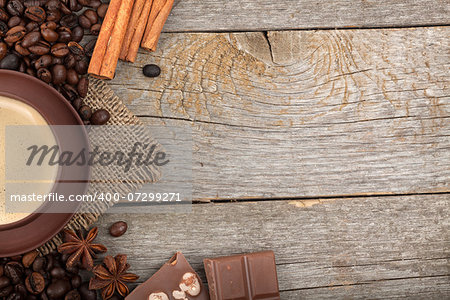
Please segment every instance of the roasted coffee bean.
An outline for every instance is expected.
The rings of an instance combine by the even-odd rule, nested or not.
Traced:
[[[22,257],[22,263],[25,268],[29,268],[31,266],[38,255],[39,253],[36,251],[32,251],[27,253]]]
[[[71,287],[69,282],[64,280],[56,280],[51,283],[47,288],[46,292],[49,298],[52,299],[58,299],[62,297],[71,290]]]
[[[56,85],[64,83],[66,79],[67,74],[66,69],[63,65],[54,65],[52,69],[52,83]],[[53,267],[53,263],[51,266]],[[50,267],[49,271],[51,269]]]
[[[3,20],[9,22],[7,23],[9,28],[16,27],[14,26],[19,26],[19,25],[22,21],[21,17],[17,16],[14,16],[12,17],[8,20],[9,19]]]
[[[8,52],[8,48],[6,44],[4,42],[0,42],[0,61],[2,61],[2,59],[6,56]],[[1,268],[3,267],[1,266],[0,266]]]
[[[49,67],[52,63],[52,56],[50,55],[42,55],[34,64],[34,65],[36,69],[45,68]]]
[[[94,35],[98,35],[100,32],[101,28],[101,24],[97,24],[99,23],[95,24],[92,27],[91,25],[90,32],[90,33]]]
[[[67,267],[66,266],[66,271],[72,274],[78,274],[79,272],[79,268],[76,264],[75,266]]]
[[[27,56],[30,55],[30,51],[27,49],[23,47],[21,42],[17,42],[14,47],[14,48],[17,53],[18,54],[23,57],[23,56]]]
[[[41,293],[44,290],[45,286],[45,280],[43,276],[39,273],[37,272],[33,272],[32,274],[27,277],[25,281],[26,289],[29,292],[36,295]]]
[[[52,57],[52,65],[60,64],[64,64],[64,59],[66,58],[62,58]]]
[[[83,39],[84,35],[84,31],[82,27],[78,26],[72,30],[72,40],[76,42],[80,42]]]
[[[22,26],[16,26],[7,31],[5,36],[4,41],[8,43],[14,43],[20,40],[25,36],[26,32],[26,28]]]
[[[36,22],[41,23],[45,21],[47,16],[46,17],[46,13],[44,9],[38,6],[31,6],[33,7],[28,7],[25,11],[24,15],[29,19]]]
[[[61,12],[58,10],[51,10],[47,12],[47,21],[49,21],[60,22],[60,21],[62,18]]]
[[[110,115],[108,111],[104,109],[100,109],[95,112],[94,112],[89,120],[90,120],[91,124],[96,125],[102,125],[106,124],[109,120],[110,119]]]
[[[18,69],[20,65],[20,61],[18,56],[14,54],[7,54],[0,62],[0,69],[18,70]],[[5,267],[5,274],[6,272],[6,265]]]
[[[60,8],[60,4],[62,3],[58,0],[50,0],[45,3],[45,6],[48,11],[59,10]]]
[[[49,0],[26,0],[22,3],[24,3],[24,6],[28,8],[28,7],[35,6],[42,6]]]
[[[68,43],[68,47],[70,51],[70,52],[76,56],[84,56],[85,54],[84,48],[76,42],[70,42]]]
[[[49,29],[54,30],[56,30],[58,26],[54,21],[48,21],[40,25],[41,30]]]
[[[92,0],[77,0],[79,1],[77,2],[83,6],[89,6],[91,1]]]
[[[77,85],[79,81],[79,77],[77,72],[73,69],[68,69],[67,72],[67,76],[66,80],[69,84],[73,86],[77,86]]]
[[[82,279],[80,275],[76,275],[71,278],[71,283],[72,287],[76,289],[80,287],[82,283]],[[74,102],[79,102],[81,104],[82,101],[81,98],[77,98],[72,104],[73,104],[75,108],[77,103]]]
[[[108,9],[108,4],[104,3],[102,3],[97,9],[97,13],[100,18],[104,18]]]
[[[47,83],[51,83],[52,81],[52,76],[51,72],[47,69],[45,68],[41,68],[37,70],[37,77],[43,81]]]
[[[33,21],[34,22],[29,22],[25,27],[28,32],[37,31],[41,30],[40,29],[39,27],[40,27],[38,23]]]
[[[42,37],[47,41],[52,43],[57,41],[59,37],[59,35],[56,31],[49,29],[45,29],[41,30]]]
[[[69,84],[65,84],[62,88],[61,91],[62,95],[68,100],[71,102],[78,98],[79,96],[76,89],[70,85]]]
[[[60,5],[60,10],[63,14],[68,15],[72,13],[72,12],[68,6],[68,5],[67,1],[62,1]]]
[[[34,68],[30,68],[30,67],[26,69],[26,73],[30,75],[30,76],[37,77],[37,74]]]
[[[64,58],[64,64],[67,69],[71,69],[74,68],[77,62],[74,55],[70,54]]]
[[[79,25],[83,28],[86,29],[91,29],[89,28],[93,25],[92,24],[88,18],[86,16],[82,15],[78,18]]]
[[[78,291],[76,289],[74,290],[73,290],[66,294],[64,300],[81,300],[81,297]]]
[[[66,274],[65,270],[61,267],[55,267],[50,271],[50,275],[51,275],[53,279],[63,279],[66,275]]]
[[[33,271],[38,272],[44,269],[44,268],[46,264],[46,259],[43,257],[37,257],[33,263],[32,267]]]
[[[5,276],[1,276],[0,279],[0,290],[6,287],[8,287],[11,283],[9,278]]]
[[[24,268],[22,264],[18,262],[13,261],[8,263],[7,263],[4,268],[5,275],[10,279],[13,284],[18,284],[21,280],[24,274]]]
[[[73,14],[68,14],[61,18],[60,24],[65,27],[71,28],[71,29],[77,26],[78,26],[78,19],[77,15]]]
[[[96,300],[97,298],[97,292],[94,290],[90,290],[89,288],[89,284],[86,282],[82,284],[79,289],[79,292],[83,300]]]
[[[4,9],[0,7],[0,21],[8,22],[9,16],[8,14]]]
[[[80,96],[80,97],[84,98],[87,96],[89,84],[89,79],[86,77],[82,77],[79,81],[78,85],[77,86],[77,90]]]
[[[96,40],[94,39],[92,40],[91,40],[86,44],[84,48],[85,50],[86,55],[89,57],[91,57],[93,53],[96,43]]]
[[[145,65],[143,69],[143,74],[148,77],[157,77],[160,75],[161,71],[159,67],[160,66],[158,66],[154,64],[147,64],[149,65]]]
[[[58,40],[63,43],[67,43],[72,40],[72,32],[70,28],[66,27],[60,27],[59,29],[58,27],[58,32],[59,36]]]
[[[111,236],[115,237],[119,237],[123,235],[127,230],[128,227],[126,222],[120,221],[118,221],[111,225],[110,229],[109,227],[109,232]]]
[[[9,29],[8,25],[5,22],[1,21],[0,22],[0,38],[4,36]]]
[[[80,98],[76,98],[72,103],[72,106],[76,109],[74,110],[78,111],[82,104],[82,99]],[[73,278],[77,278],[76,277],[77,276],[73,277],[71,282],[73,287],[76,288],[80,287],[79,286],[75,286],[74,283],[74,282],[76,283],[79,281],[75,281],[79,279],[77,279],[74,281],[73,282]],[[81,280],[81,276],[80,279]],[[80,282],[81,285],[81,281]]]
[[[28,48],[29,47],[34,45],[41,40],[41,33],[39,32],[31,32],[27,34],[26,34],[22,41],[21,42],[22,47]]]
[[[33,53],[37,55],[44,55],[50,52],[50,44],[45,41],[42,40],[40,41],[34,45],[29,47],[28,50]]]
[[[15,16],[22,15],[24,11],[24,7],[21,1],[17,0],[10,0],[6,6],[6,8],[9,14],[13,16]]]
[[[89,65],[87,61],[84,58],[83,60],[77,61],[77,63],[75,65],[75,70],[76,70],[78,74],[83,75],[87,74],[88,69]]]
[[[0,289],[0,296],[1,298],[5,298],[13,292],[13,286],[11,285],[9,286],[8,286],[2,289]]]
[[[65,57],[68,53],[69,55],[69,47],[64,43],[58,43],[54,45],[53,45],[51,49],[51,54],[56,57]]]
[[[92,111],[90,107],[86,105],[84,105],[80,107],[79,111],[80,115],[83,120],[88,120],[90,119],[92,115]]]
[[[95,11],[91,9],[88,9],[84,11],[83,15],[88,18],[91,23],[92,24],[96,24],[98,21],[99,20],[98,15]]]
[[[78,2],[77,0],[68,0],[68,6],[70,10],[74,11],[76,9]]]

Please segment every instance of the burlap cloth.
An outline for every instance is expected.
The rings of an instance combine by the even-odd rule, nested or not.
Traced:
[[[107,125],[134,125],[129,128],[136,128],[143,124],[121,101],[104,81],[91,77],[88,96],[84,99],[84,103],[90,106],[94,110],[102,108],[107,110],[111,113],[111,118]],[[96,192],[112,192],[129,193],[137,190],[145,183],[157,181],[161,175],[159,170],[150,166],[148,169],[132,172],[127,180],[119,183],[106,181],[100,188],[99,185],[89,185],[87,193],[92,195]],[[77,212],[68,223],[65,228],[71,230],[88,229],[111,205],[104,202],[97,202],[93,203],[82,203],[82,212]],[[62,234],[60,233],[54,237],[38,249],[44,255],[57,248],[58,245],[62,243]],[[146,133],[139,133],[158,148],[162,147]],[[110,172],[121,171],[113,169],[118,166],[112,166]],[[97,179],[102,174],[95,174]],[[136,131],[130,134],[137,135]],[[94,173],[99,170],[93,170]]]

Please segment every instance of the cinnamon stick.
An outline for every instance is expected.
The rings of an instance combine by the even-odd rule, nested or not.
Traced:
[[[148,20],[146,28],[143,39],[141,45],[145,49],[151,51],[155,51],[161,32],[173,6],[174,0],[154,0]]]
[[[116,20],[119,13],[120,7],[123,0],[111,0],[106,14],[99,34],[97,40],[88,69],[88,73],[98,77],[102,66],[102,64],[111,35]]]
[[[153,0],[136,0],[127,30],[125,35],[124,40],[119,58],[126,61],[133,62],[135,61],[138,51],[147,23],[153,2]]]

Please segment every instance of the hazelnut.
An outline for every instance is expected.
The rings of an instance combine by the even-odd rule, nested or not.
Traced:
[[[148,300],[169,300],[168,296],[163,292],[159,292],[155,293],[151,293]]]
[[[197,277],[196,274],[190,272],[186,272],[183,276],[179,286],[180,287],[182,291],[186,292],[188,295],[192,296],[196,296],[200,294],[201,290],[200,282]]]

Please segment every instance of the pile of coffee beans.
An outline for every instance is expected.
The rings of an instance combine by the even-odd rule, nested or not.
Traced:
[[[69,255],[62,255],[56,252],[43,256],[39,256],[35,250],[24,255],[7,258],[0,258],[0,299],[11,300],[45,300],[49,299],[80,300],[97,300],[97,291],[89,290],[89,282],[83,282],[79,267],[67,268],[66,263]]]
[[[101,20],[105,17],[108,5],[98,0],[0,0],[0,69],[7,69],[19,71],[36,77],[58,90],[73,106],[80,114],[86,124],[103,125],[109,120],[110,116],[104,109],[99,112],[81,113],[80,109],[83,105],[83,98],[87,96],[89,81],[86,75],[96,40],[94,39],[80,45],[85,34],[98,35],[101,27]]]

